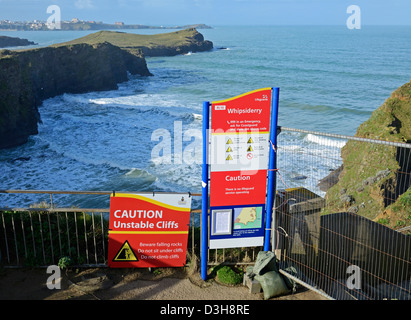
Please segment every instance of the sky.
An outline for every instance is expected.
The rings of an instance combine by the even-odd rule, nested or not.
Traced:
[[[112,23],[120,21],[129,24],[140,24],[156,26],[161,25],[167,26],[203,23],[211,26],[224,25],[345,25],[347,19],[350,15],[346,9],[351,5],[357,5],[361,10],[361,25],[411,25],[411,0],[0,0],[0,20],[24,21],[41,20],[46,21],[51,14],[47,12],[47,8],[52,5],[59,6],[62,20],[70,20],[75,17],[86,21],[91,20]]]

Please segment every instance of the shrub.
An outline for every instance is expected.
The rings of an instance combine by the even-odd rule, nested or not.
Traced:
[[[242,283],[244,274],[242,270],[236,268],[232,268],[228,266],[221,266],[216,272],[217,277],[219,282],[230,285],[236,285]]]

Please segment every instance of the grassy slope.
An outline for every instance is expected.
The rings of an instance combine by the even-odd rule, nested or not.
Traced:
[[[382,222],[393,227],[400,227],[411,224],[411,188],[397,199],[397,195],[391,195],[395,191],[397,171],[401,168],[396,160],[397,148],[361,142],[350,141],[342,150],[342,156],[344,160],[344,169],[340,176],[338,184],[331,188],[326,195],[328,207],[324,213],[346,211],[351,206],[356,206],[360,215]],[[373,113],[369,120],[360,125],[355,136],[398,142],[411,142],[411,81],[393,92],[390,98],[386,100],[384,104]],[[367,178],[374,177],[379,171],[390,169],[389,175],[371,183],[366,182]],[[341,203],[342,190],[346,190],[345,194],[353,196],[354,202],[348,205]],[[395,197],[396,201],[387,207],[384,200],[388,194]]]
[[[100,31],[72,41],[55,45],[56,46],[84,43],[93,44],[104,42],[108,42],[123,49],[136,49],[145,47],[150,49],[158,47],[175,47],[190,44],[192,37],[199,33],[194,29],[188,29],[169,33],[164,33],[149,35],[132,34],[128,33],[111,31]]]
[[[376,139],[400,142],[411,142],[411,81],[410,81],[392,93],[391,97],[385,101],[383,105],[372,114],[371,118],[362,124],[357,131],[357,136]],[[399,128],[399,120],[401,123]]]

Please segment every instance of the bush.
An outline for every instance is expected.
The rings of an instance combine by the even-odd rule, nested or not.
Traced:
[[[218,281],[224,284],[232,285],[236,285],[242,283],[244,274],[245,273],[241,270],[236,268],[232,268],[228,266],[219,266],[215,268],[217,270],[213,270],[212,273],[216,274],[217,276]]]

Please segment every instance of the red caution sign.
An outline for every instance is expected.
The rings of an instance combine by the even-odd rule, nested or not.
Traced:
[[[109,237],[108,260],[108,266],[112,268],[149,267],[180,267],[185,265],[189,223],[191,208],[191,198],[189,194],[155,194],[118,193],[111,195],[110,204]]]
[[[270,142],[272,103],[272,88],[263,88],[224,100],[211,102],[210,160],[210,223],[209,248],[212,249],[238,247],[261,246],[264,240],[264,225],[267,187],[267,179],[270,150]]]
[[[257,171],[239,171],[211,172],[210,176],[212,184],[212,200],[211,202],[212,206],[230,206],[256,204],[264,204],[266,196],[266,188],[267,170],[259,170]]]
[[[265,204],[267,174],[270,145],[269,140],[272,93],[271,87],[253,91],[225,100],[212,102],[211,109],[211,134],[210,157],[211,172],[210,179],[210,206],[220,206]]]

